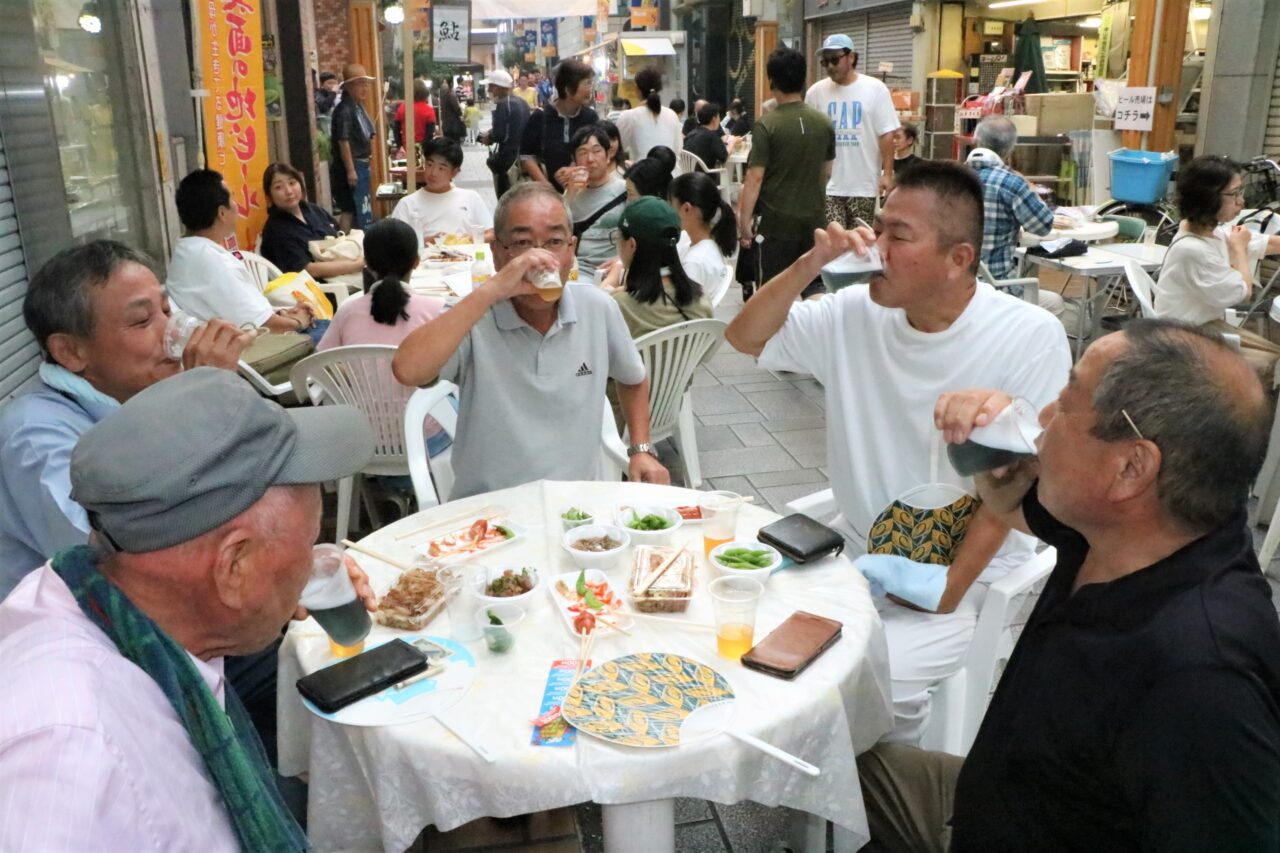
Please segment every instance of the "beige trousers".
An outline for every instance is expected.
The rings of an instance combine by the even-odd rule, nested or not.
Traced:
[[[946,853],[950,843],[951,828],[947,825],[951,815],[956,783],[964,758],[944,753],[928,751],[901,744],[882,742],[857,758],[857,767],[868,817],[871,840],[863,849],[863,853]]]

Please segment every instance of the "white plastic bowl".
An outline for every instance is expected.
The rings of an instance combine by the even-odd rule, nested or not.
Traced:
[[[487,605],[501,603],[511,603],[519,605],[527,612],[532,608],[532,598],[538,591],[541,584],[541,579],[538,570],[531,566],[517,566],[508,565],[496,567],[478,567],[474,581],[478,598]],[[523,568],[527,568],[534,581],[534,588],[517,596],[501,597],[486,595],[484,591],[488,584],[502,575],[504,571],[510,569],[518,575]]]
[[[595,569],[604,570],[611,567],[617,563],[631,542],[631,537],[626,529],[612,525],[588,524],[566,531],[562,540],[563,547],[567,550],[575,564],[582,569]],[[584,551],[573,547],[573,543],[583,539],[600,537],[607,536],[621,542],[619,546],[608,551]]]
[[[750,540],[735,540],[718,546],[710,552],[709,561],[712,567],[722,575],[753,577],[762,583],[766,583],[771,573],[782,564],[782,554],[769,545],[758,541]],[[721,553],[734,548],[741,548],[759,551],[763,550],[771,553],[772,559],[768,566],[757,569],[739,569],[723,565],[717,558]]]
[[[665,507],[650,507],[639,506],[619,508],[616,514],[616,523],[625,529],[635,544],[654,546],[670,544],[674,532],[681,527],[683,520],[679,513],[673,509]],[[670,523],[669,528],[653,531],[639,530],[626,526],[628,522],[649,514],[658,515]]]

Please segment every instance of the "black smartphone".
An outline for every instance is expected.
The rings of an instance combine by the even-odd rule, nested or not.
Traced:
[[[325,713],[333,713],[361,699],[379,692],[426,669],[428,665],[428,654],[400,639],[394,639],[389,642],[343,661],[317,671],[298,680],[296,685],[301,695]]]

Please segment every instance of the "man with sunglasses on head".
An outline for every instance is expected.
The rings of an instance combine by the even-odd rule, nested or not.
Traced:
[[[439,317],[414,331],[399,347],[392,366],[397,380],[409,386],[431,385],[440,378],[458,385],[460,406],[453,456],[456,477],[451,500],[542,479],[589,480],[598,479],[607,379],[614,379],[631,441],[628,475],[632,482],[669,483],[669,476],[649,442],[649,385],[642,362],[616,301],[595,287],[564,287],[574,262],[573,226],[563,199],[548,183],[523,183],[504,194],[495,213],[495,275]]]
[[[894,176],[894,134],[900,123],[887,86],[876,78],[856,72],[858,55],[849,36],[838,34],[827,37],[818,52],[820,62],[829,78],[816,82],[806,93],[805,103],[826,114],[831,121],[836,134],[836,157],[826,190],[826,212],[828,220],[838,222],[846,229],[856,227],[858,218],[870,223],[875,215],[876,199],[892,189]]]

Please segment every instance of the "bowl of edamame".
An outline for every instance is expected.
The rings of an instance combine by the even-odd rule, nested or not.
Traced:
[[[774,548],[761,542],[749,540],[736,540],[719,545],[710,552],[709,562],[720,574],[751,576],[764,583],[772,572],[781,565],[782,555]]]

